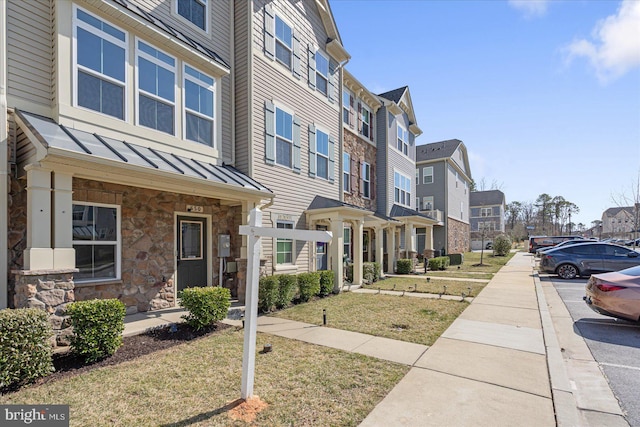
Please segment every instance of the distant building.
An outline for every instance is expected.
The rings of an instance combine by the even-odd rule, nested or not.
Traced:
[[[505,196],[503,192],[499,190],[491,190],[487,191],[476,191],[470,193],[470,222],[472,249],[479,249],[481,244],[483,232],[486,240],[490,241],[497,234],[504,233],[505,229],[505,215],[506,205]]]
[[[628,207],[616,207],[607,209],[602,215],[602,237],[631,238],[634,230],[634,225],[638,223],[638,212],[635,207],[630,206]]]

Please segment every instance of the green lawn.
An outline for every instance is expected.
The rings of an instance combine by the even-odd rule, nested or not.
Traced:
[[[479,252],[470,252],[464,253],[464,261],[462,265],[458,266],[450,266],[444,271],[428,271],[426,276],[441,277],[469,278],[486,279],[491,279],[496,272],[503,266],[514,256],[513,251],[504,257],[494,256],[492,251],[488,250],[482,254]],[[416,270],[424,276],[424,268],[421,263],[421,267]],[[482,265],[478,265],[482,256]]]
[[[437,277],[431,278],[428,283],[425,276],[416,276],[415,278],[401,277],[392,277],[378,281],[364,287],[367,289],[377,289],[424,293],[454,295],[460,296],[463,291],[466,296],[475,297],[485,287],[487,283],[468,281],[463,279],[449,280],[441,279]]]
[[[375,295],[348,292],[299,305],[274,313],[274,316],[321,326],[323,309],[327,310],[328,326],[335,328],[428,345],[432,345],[435,341],[469,304],[465,302],[384,295]]]

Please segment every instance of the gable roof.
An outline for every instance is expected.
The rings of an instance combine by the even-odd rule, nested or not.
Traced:
[[[389,91],[378,95],[379,96],[394,102],[399,103],[406,90],[408,89],[408,85],[400,88]]]
[[[351,57],[344,47],[328,0],[315,0],[315,4],[319,13],[328,38],[326,42],[326,51],[331,55],[339,62],[348,61]]]
[[[403,87],[379,94],[378,97],[383,99],[383,104],[390,106],[389,111],[393,114],[399,114],[403,111],[407,114],[410,123],[409,130],[416,136],[422,135],[422,130],[418,127],[408,85]]]
[[[462,141],[455,139],[442,141],[416,146],[416,162],[428,160],[441,159],[451,158],[455,152],[462,143]]]
[[[499,190],[489,190],[487,191],[476,191],[470,192],[470,201],[469,203],[471,207],[485,206],[498,205],[503,205],[505,202],[505,196],[503,192]]]
[[[626,213],[630,215],[633,215],[634,211],[634,207],[630,206],[631,207],[617,207],[609,208],[603,213],[603,217],[612,217],[617,216],[620,212],[624,211]]]

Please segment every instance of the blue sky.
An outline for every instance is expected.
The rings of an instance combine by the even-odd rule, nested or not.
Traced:
[[[579,206],[581,211],[571,221],[589,226],[608,207],[617,206],[611,198],[632,197],[640,176],[640,0],[567,0],[491,0],[479,1],[329,0],[344,45],[352,57],[346,68],[372,92],[381,93],[405,85],[409,86],[418,124],[424,133],[417,140],[418,145],[454,138],[462,140],[469,150],[472,178],[489,190],[494,182],[505,194],[508,201],[532,202],[542,193],[563,197]]]

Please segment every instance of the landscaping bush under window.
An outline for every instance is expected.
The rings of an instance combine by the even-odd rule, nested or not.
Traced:
[[[180,294],[180,306],[185,308],[190,312],[183,317],[187,324],[196,330],[200,330],[213,325],[217,322],[226,318],[229,310],[231,293],[229,289],[220,287],[194,287],[184,289]]]
[[[319,273],[320,287],[319,295],[322,297],[329,295],[333,291],[334,283],[334,272],[327,270],[323,270],[318,272]]]
[[[268,312],[272,310],[278,300],[279,286],[279,276],[266,276],[260,277],[259,281],[258,302],[258,309],[262,312]]]
[[[410,274],[412,270],[413,266],[413,263],[411,259],[398,259],[396,268],[397,274]]]
[[[320,291],[320,277],[319,273],[315,272],[310,272],[306,273],[302,273],[297,276],[298,278],[299,295],[300,301],[305,302],[310,300],[314,296],[318,295]]]
[[[290,304],[294,298],[297,290],[297,277],[294,275],[287,274],[277,275],[278,284],[277,287],[277,295],[275,303],[275,307],[278,309],[286,308]]]

